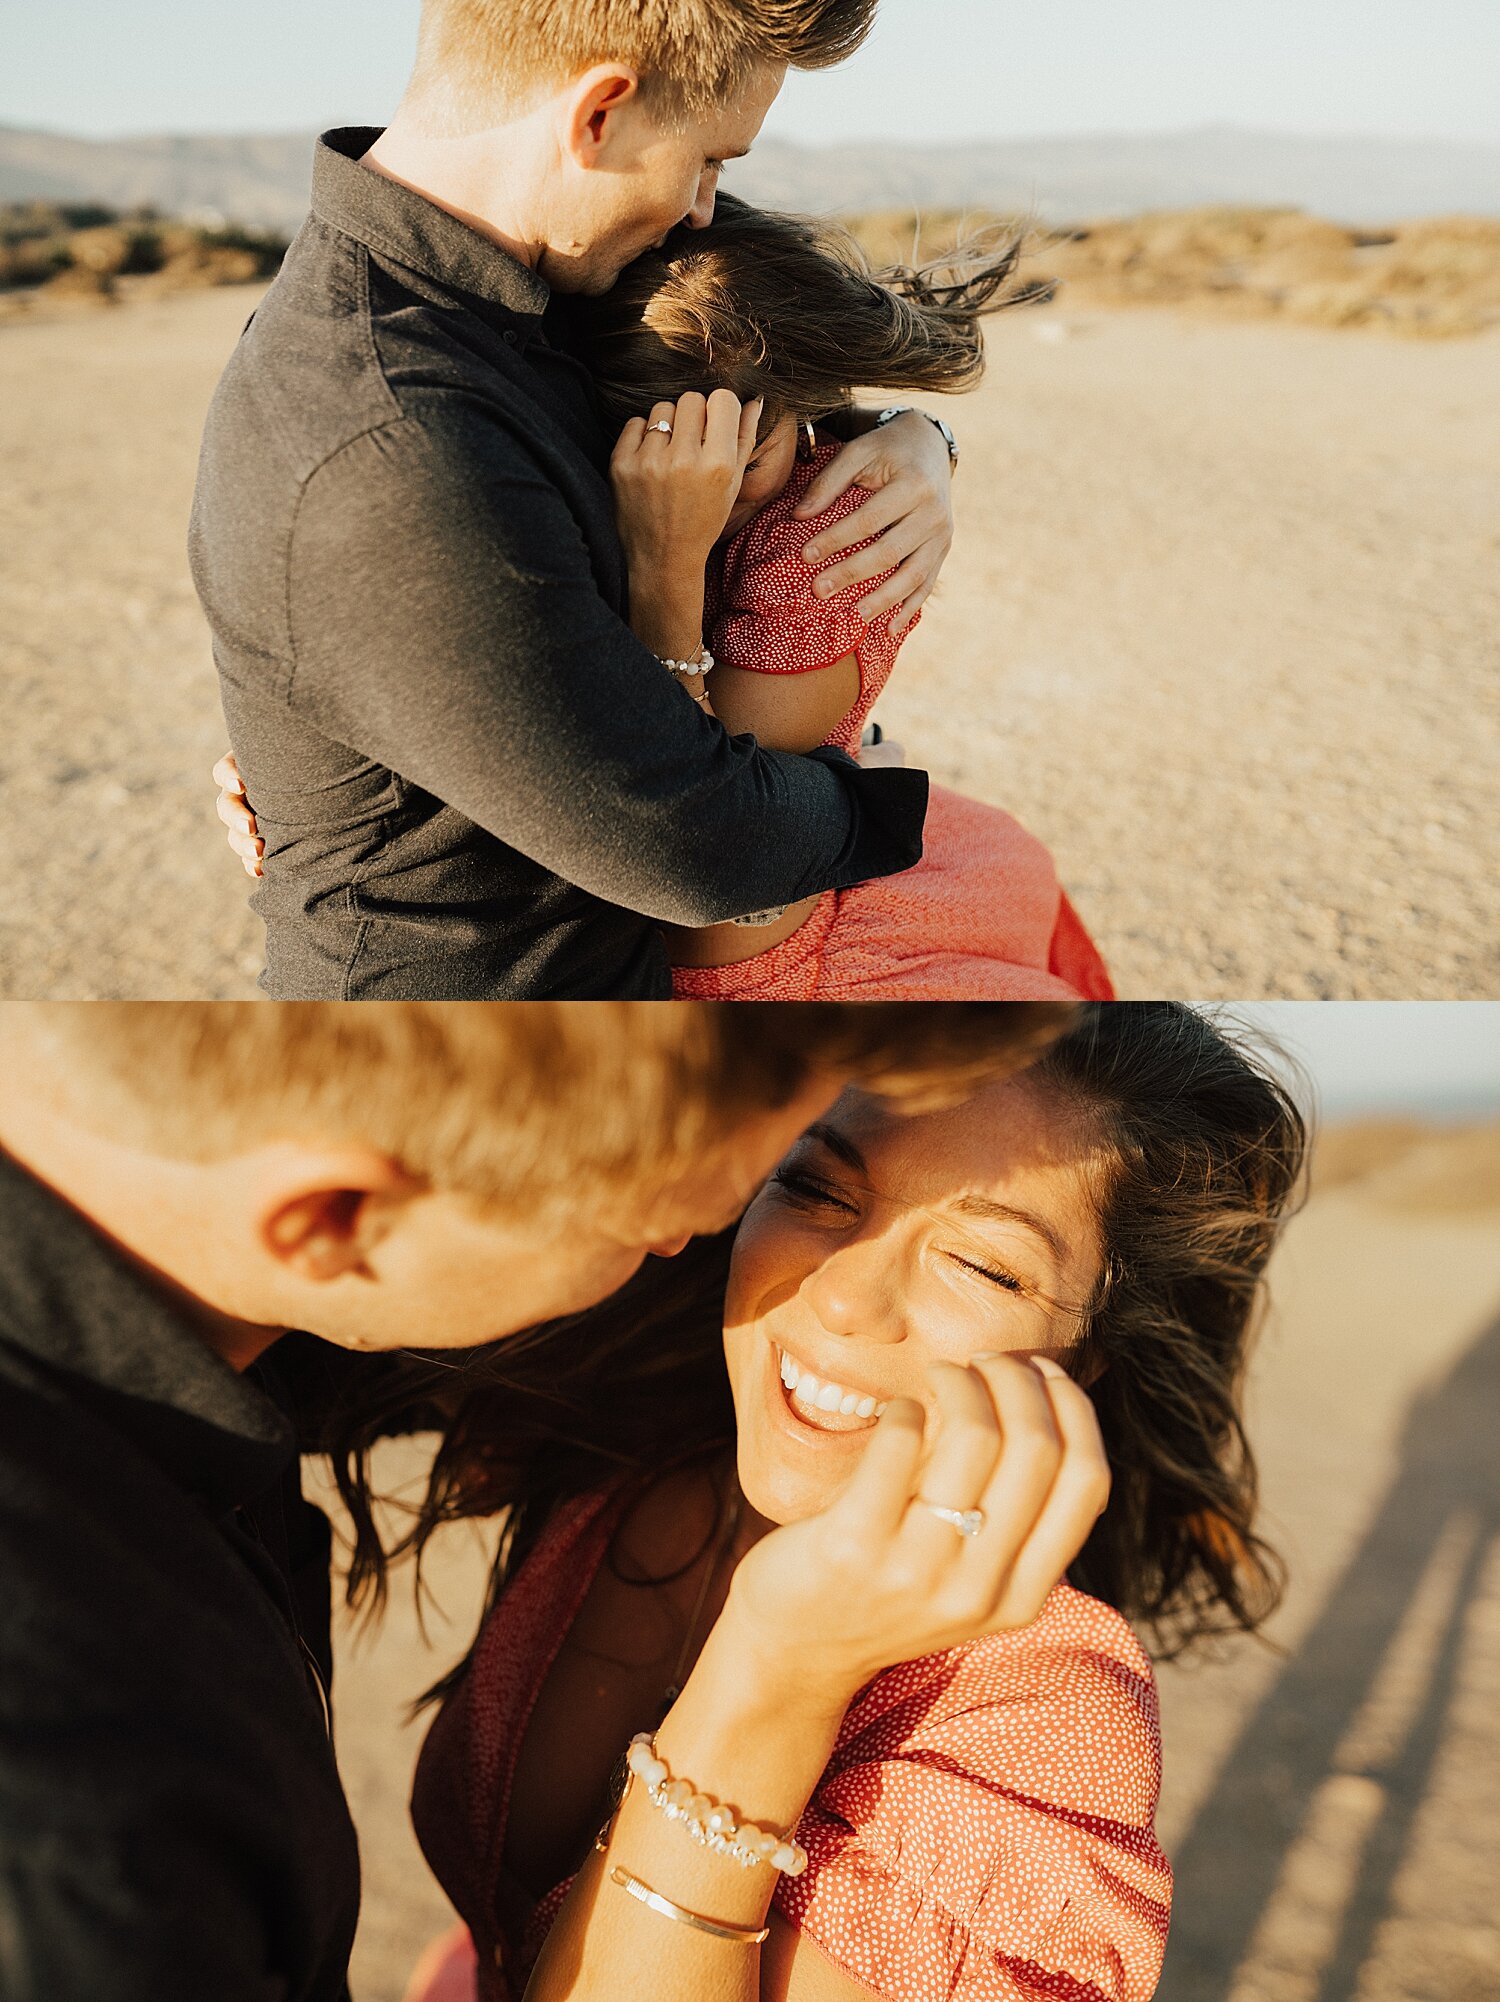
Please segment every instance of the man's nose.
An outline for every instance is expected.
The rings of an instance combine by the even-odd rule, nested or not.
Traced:
[[[713,221],[715,209],[718,175],[715,170],[706,170],[700,180],[693,205],[686,218],[688,226],[695,229],[706,229]]]
[[[647,1249],[651,1255],[659,1257],[671,1257],[680,1253],[691,1240],[693,1233],[689,1231],[669,1238],[649,1243]]]

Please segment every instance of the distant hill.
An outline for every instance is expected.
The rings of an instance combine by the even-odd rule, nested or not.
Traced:
[[[1053,222],[1213,204],[1294,206],[1350,224],[1441,214],[1500,215],[1500,148],[1372,138],[1316,138],[1207,127],[1179,133],[949,143],[922,149],[870,143],[817,148],[767,140],[733,170],[728,186],[750,198],[800,209],[860,211],[918,205],[1028,211]],[[294,229],[306,211],[311,134],[160,136],[100,142],[0,126],[0,202],[39,197],[62,202],[99,201],[121,210],[149,204],[173,215],[211,215],[256,228]]]

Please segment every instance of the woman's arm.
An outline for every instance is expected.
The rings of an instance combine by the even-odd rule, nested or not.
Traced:
[[[627,561],[630,624],[637,637],[662,660],[688,661],[702,648],[705,571],[713,546],[723,532],[755,444],[761,403],[740,404],[729,391],[717,391],[709,399],[695,394],[655,405],[648,419],[634,418],[624,427],[610,461],[617,522]],[[695,700],[706,700],[706,676],[679,677]]]
[[[839,1500],[823,1514],[775,1531],[750,1550],[735,1573],[728,1601],[655,1744],[671,1774],[762,1827],[795,1828],[829,1760],[848,1701],[881,1669],[995,1631],[1029,1624],[1084,1541],[1108,1494],[1108,1473],[1091,1405],[1055,1364],[997,1357],[932,1371],[939,1423],[936,1445],[925,1435],[921,1406],[894,1399]],[[633,1781],[607,1836],[572,1886],[526,1992],[527,2002],[849,2002],[861,1989],[829,1987],[833,1972],[794,1952],[778,1927],[776,1950],[713,1935],[643,1906],[614,1877],[618,1871],[710,1923],[749,1931],[765,1926],[776,1874],[764,1863],[748,1869],[699,1845],[652,1805],[644,1785]],[[985,1511],[979,1534],[961,1538],[919,1499],[926,1494]]]
[[[796,674],[763,674],[720,662],[713,671],[711,692],[715,714],[731,734],[752,733],[766,749],[805,753],[823,744],[859,701],[861,686],[858,656],[850,652],[831,665]]]

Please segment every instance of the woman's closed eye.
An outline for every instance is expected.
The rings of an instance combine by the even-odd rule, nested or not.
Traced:
[[[958,1266],[981,1277],[995,1285],[1017,1294],[1025,1294],[1030,1290],[1017,1275],[1000,1267],[986,1265],[954,1253],[947,1253],[948,1257]]]
[[[783,1165],[772,1172],[771,1181],[787,1199],[799,1207],[852,1216],[857,1215],[857,1205],[828,1182],[804,1169]]]
[[[773,1172],[771,1179],[787,1200],[808,1211],[819,1211],[830,1217],[855,1217],[859,1213],[857,1203],[830,1181],[806,1169],[784,1165]],[[989,1264],[950,1250],[942,1254],[953,1264],[994,1286],[1016,1294],[1026,1294],[1031,1290],[1021,1278],[1003,1266]]]

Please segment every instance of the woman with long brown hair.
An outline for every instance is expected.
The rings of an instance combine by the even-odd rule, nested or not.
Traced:
[[[708,673],[683,673],[684,684],[735,734],[748,731],[772,748],[801,751],[833,746],[859,758],[864,731],[911,627],[861,609],[867,584],[825,594],[817,583],[831,531],[855,513],[871,537],[887,526],[879,498],[854,487],[819,512],[821,477],[839,452],[833,427],[861,385],[898,393],[969,390],[984,373],[982,317],[1035,295],[1016,280],[1020,237],[978,238],[934,265],[873,271],[856,243],[836,226],[766,211],[722,195],[709,228],[680,227],[629,267],[606,295],[567,301],[565,326],[621,433],[610,467],[630,572],[667,580],[676,599],[704,572]],[[936,786],[930,792],[922,860],[914,870],[701,930],[668,929],[676,994],[703,999],[920,999],[1111,998],[1108,971],[1058,881],[1050,853],[1007,813]],[[732,398],[755,419],[753,444],[725,520],[711,507],[712,548],[690,524],[695,493],[711,494],[715,408]]]
[[[471,1931],[427,1992],[526,2002],[771,2002],[1149,1998],[1165,1946],[1171,1877],[1152,1830],[1160,1747],[1147,1642],[1172,1654],[1219,1630],[1255,1631],[1279,1597],[1279,1565],[1256,1533],[1256,1472],[1240,1419],[1241,1386],[1267,1260],[1299,1184],[1306,1135],[1298,1109],[1254,1045],[1178,1004],[1127,1004],[1093,1011],[1026,1073],[955,1108],[902,1119],[853,1092],[796,1145],[729,1240],[713,1240],[589,1319],[589,1343],[558,1329],[465,1382],[414,1540],[455,1516],[509,1512],[491,1603],[471,1656],[449,1685],[420,1765],[413,1813],[428,1857]],[[1066,1443],[1097,1425],[1113,1481],[1091,1532],[1067,1549],[1046,1540]],[[351,1494],[364,1494],[357,1436],[343,1470]]]

